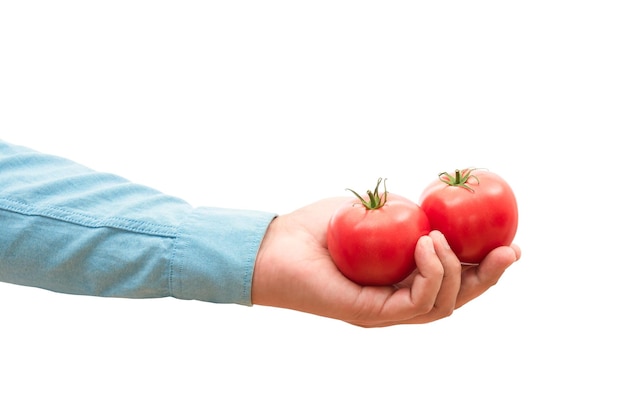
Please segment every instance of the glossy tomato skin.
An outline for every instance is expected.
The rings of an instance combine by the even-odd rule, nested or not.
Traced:
[[[507,246],[511,244],[517,231],[518,223],[518,209],[516,199],[512,189],[505,180],[493,172],[473,169],[472,175],[466,184],[470,189],[447,184],[440,180],[433,181],[423,192],[419,200],[420,205],[428,217],[432,228],[443,233],[452,249],[462,263],[479,264],[490,251],[500,246]]]
[[[358,199],[348,201],[335,212],[329,223],[327,234],[328,250],[335,264],[344,275],[358,284],[375,286],[395,284],[407,277],[415,268],[414,253],[418,238],[430,232],[430,226],[426,213],[414,202],[397,194],[387,193],[387,201],[381,208],[367,210]]]

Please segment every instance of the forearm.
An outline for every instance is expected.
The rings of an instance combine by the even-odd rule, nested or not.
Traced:
[[[259,245],[274,214],[262,212],[203,207],[195,208],[181,200],[110,174],[96,172],[71,161],[0,142],[0,281],[44,288],[65,293],[136,298],[172,296],[179,298],[250,305],[252,273]]]

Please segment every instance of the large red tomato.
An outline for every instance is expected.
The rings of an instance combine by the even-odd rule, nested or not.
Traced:
[[[472,264],[478,263],[493,249],[511,244],[517,231],[518,221],[518,210],[515,196],[509,184],[501,177],[488,170],[466,169],[456,171],[452,174],[444,172],[423,191],[419,203],[429,219],[432,228],[442,232],[453,250],[461,262]]]
[[[422,209],[414,202],[399,195],[389,193],[385,190],[381,197],[378,190],[382,180],[379,179],[374,192],[369,191],[362,196],[351,190],[358,197],[347,202],[336,211],[330,220],[327,231],[328,250],[338,269],[348,278],[361,285],[392,285],[406,278],[416,267],[414,256],[417,239],[431,231],[428,219]]]

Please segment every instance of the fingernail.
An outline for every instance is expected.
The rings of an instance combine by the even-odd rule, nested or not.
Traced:
[[[436,230],[434,231],[436,236],[436,237],[443,246],[446,249],[450,249],[449,243],[448,242],[444,235],[440,231]]]
[[[434,253],[435,251],[432,238],[430,236],[424,235],[426,236],[422,236],[419,240],[419,243],[422,249],[429,252],[433,252]]]

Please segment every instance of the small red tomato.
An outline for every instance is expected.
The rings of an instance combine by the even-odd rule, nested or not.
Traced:
[[[439,174],[439,179],[432,182],[423,192],[419,200],[420,205],[428,217],[432,228],[443,233],[454,252],[462,263],[477,264],[492,250],[500,246],[511,245],[517,230],[518,222],[518,210],[515,196],[510,186],[504,179],[492,172],[474,169],[456,170],[453,175],[446,172]]]
[[[374,192],[369,191],[363,196],[349,189],[357,198],[346,203],[335,212],[328,225],[327,234],[328,249],[331,257],[338,268],[346,277],[361,285],[392,285],[406,278],[416,267],[414,256],[417,239],[431,231],[427,216],[416,203],[399,195],[389,193],[385,190],[381,197],[378,190],[382,179],[379,179]]]

